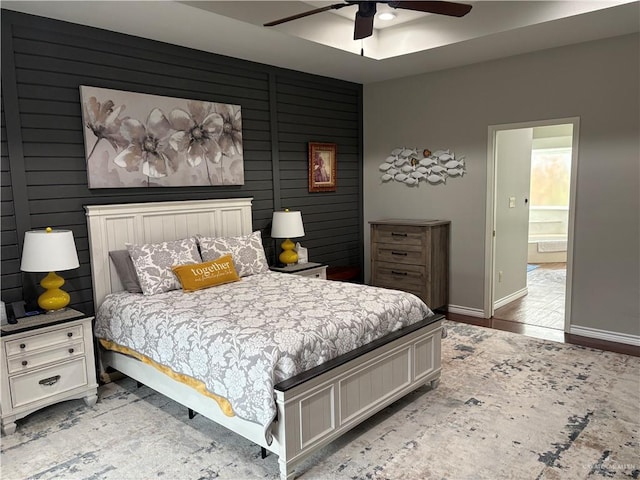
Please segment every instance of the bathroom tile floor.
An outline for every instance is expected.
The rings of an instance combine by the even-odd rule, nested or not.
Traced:
[[[527,280],[528,294],[521,298],[495,310],[493,319],[503,320],[560,330],[564,329],[565,296],[566,286],[566,263],[543,263],[537,268],[527,273]]]

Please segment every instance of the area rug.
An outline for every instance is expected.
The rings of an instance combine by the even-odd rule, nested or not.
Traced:
[[[535,339],[521,335],[446,321],[447,337],[443,339],[441,384],[434,390],[424,387],[402,399],[309,458],[296,472],[301,479],[619,479],[640,478],[640,358]],[[92,409],[75,400],[48,407],[20,420],[15,435],[1,437],[1,479],[279,479],[276,455],[261,459],[259,447],[198,415],[191,421],[185,408],[145,387],[137,388],[134,381],[126,379],[99,388],[99,401]]]

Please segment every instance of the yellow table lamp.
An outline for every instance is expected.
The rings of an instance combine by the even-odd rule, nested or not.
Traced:
[[[46,291],[38,297],[38,304],[41,309],[49,311],[58,310],[66,307],[70,301],[70,295],[61,288],[65,280],[54,272],[58,271],[71,270],[79,267],[79,263],[72,230],[53,230],[50,226],[46,230],[33,230],[25,233],[22,253],[21,270],[27,272],[49,272],[43,279],[40,284]]]
[[[295,264],[298,260],[298,255],[295,249],[295,245],[289,238],[303,237],[305,234],[300,211],[290,211],[286,209],[283,211],[277,211],[273,213],[271,236],[273,239],[282,238],[286,239],[281,243],[282,252],[279,257],[280,262],[286,265]]]

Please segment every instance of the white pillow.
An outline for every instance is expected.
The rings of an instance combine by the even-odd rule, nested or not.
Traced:
[[[194,264],[202,262],[198,249],[196,239],[192,237],[179,240],[159,243],[138,245],[132,244],[126,244],[138,277],[142,291],[144,295],[151,295],[181,288],[180,283],[171,268],[176,265]]]
[[[199,243],[201,255],[204,261],[212,261],[226,254],[231,254],[233,259],[235,269],[240,277],[267,272],[269,271],[269,267],[263,247],[260,231],[255,231],[249,235],[234,237],[205,237],[198,235],[196,237]]]

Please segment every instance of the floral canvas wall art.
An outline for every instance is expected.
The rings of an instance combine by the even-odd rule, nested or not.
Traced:
[[[241,106],[235,105],[167,97],[86,86],[81,86],[80,91],[89,188],[161,187],[166,186],[244,185]]]

